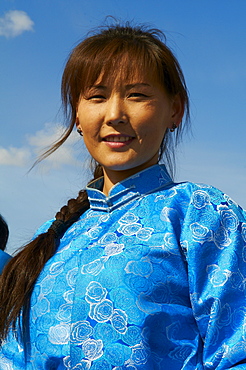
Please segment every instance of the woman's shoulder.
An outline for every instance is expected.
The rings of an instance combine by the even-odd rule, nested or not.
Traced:
[[[47,232],[47,231],[52,224],[54,220],[55,219],[50,219],[52,220],[49,220],[43,223],[36,231],[33,238],[35,238],[39,235],[43,233]]]
[[[187,182],[174,183],[167,191],[171,192],[176,195],[176,199],[178,202],[182,200],[182,203],[193,205],[197,209],[204,209],[205,207],[213,205],[215,208],[228,207],[234,209],[238,209],[243,212],[246,218],[246,212],[228,195],[221,190],[211,185],[201,183]]]
[[[177,192],[182,193],[186,193],[192,197],[194,194],[201,197],[206,196],[204,197],[209,197],[217,201],[230,201],[234,203],[230,197],[230,196],[225,193],[221,190],[211,185],[203,183],[198,183],[186,181],[184,182],[173,183],[173,189],[176,189]]]

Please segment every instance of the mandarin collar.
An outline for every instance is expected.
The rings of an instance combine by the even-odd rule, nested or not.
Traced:
[[[114,185],[107,196],[102,192],[103,182],[103,177],[91,182],[86,188],[91,209],[109,212],[124,205],[125,204],[135,199],[174,183],[171,178],[166,169],[165,165],[161,165],[157,164],[137,173],[130,177]]]

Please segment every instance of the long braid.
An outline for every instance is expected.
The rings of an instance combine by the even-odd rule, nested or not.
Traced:
[[[85,190],[81,190],[78,195],[77,199],[70,199],[67,204],[60,209],[55,216],[56,220],[52,224],[47,232],[53,233],[56,239],[58,240],[62,237],[65,232],[73,223],[77,221],[80,216],[89,208],[89,203],[86,191]]]
[[[5,340],[10,327],[15,331],[19,322],[21,310],[23,313],[22,329],[21,338],[26,337],[27,328],[26,324],[29,313],[30,298],[36,281],[45,264],[54,254],[59,244],[60,239],[68,228],[89,208],[89,203],[86,190],[81,190],[76,199],[70,199],[67,204],[60,209],[56,215],[56,219],[51,226],[46,232],[41,234],[35,239],[25,246],[17,255],[12,258],[5,268],[0,278],[0,341]],[[103,173],[99,166],[97,166],[94,173],[94,179],[98,178]]]

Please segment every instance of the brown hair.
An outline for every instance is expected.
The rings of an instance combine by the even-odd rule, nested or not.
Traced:
[[[178,94],[180,95],[187,121],[189,117],[189,99],[182,71],[174,55],[166,45],[164,36],[160,31],[140,26],[135,28],[127,24],[123,26],[109,26],[90,36],[76,46],[70,55],[63,73],[61,91],[65,116],[69,124],[63,135],[39,160],[43,159],[52,153],[62,145],[73,130],[76,119],[76,109],[81,94],[89,87],[103,74],[104,78],[114,78],[116,74],[126,78],[132,78],[139,70],[152,71],[163,85],[167,93],[172,97]],[[40,235],[19,252],[6,266],[1,277],[0,298],[0,339],[6,338],[9,328],[15,329],[22,310],[22,336],[28,329],[28,314],[30,298],[35,282],[45,264],[55,253],[60,239],[63,234],[89,207],[86,191],[81,191],[76,199],[71,199],[54,217],[61,222],[62,228],[51,226],[48,231]],[[182,125],[180,125],[175,134],[175,140],[170,142],[169,131],[165,134],[160,151],[160,156],[164,155],[167,165],[171,166],[172,158],[172,144],[177,141],[182,131]],[[102,175],[102,168],[98,164],[93,175],[95,179]]]

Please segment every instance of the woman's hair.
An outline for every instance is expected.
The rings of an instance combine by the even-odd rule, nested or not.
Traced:
[[[9,235],[9,231],[8,226],[6,222],[0,214],[0,249],[4,251],[6,247]]]
[[[186,122],[189,118],[189,103],[188,94],[183,74],[178,62],[169,48],[165,45],[165,37],[159,30],[149,29],[143,26],[131,27],[128,23],[123,26],[115,25],[102,28],[77,45],[71,53],[65,67],[62,79],[61,92],[65,118],[69,124],[63,135],[39,160],[43,159],[60,147],[67,139],[75,126],[77,106],[81,95],[101,77],[107,80],[121,78],[130,80],[143,73],[149,72],[163,85],[170,98],[179,95],[182,103]],[[86,190],[79,192],[77,199],[71,199],[55,216],[56,220],[46,233],[41,234],[22,249],[6,266],[1,277],[0,296],[0,339],[3,340],[6,336],[10,327],[15,331],[18,322],[22,326],[21,333],[24,338],[28,330],[28,316],[31,294],[35,283],[46,262],[54,255],[59,244],[59,240],[64,233],[89,207]],[[167,129],[160,150],[160,158],[163,154],[169,169],[172,162],[172,150],[182,131],[182,123],[171,138]],[[98,163],[94,173],[94,180],[102,175],[102,168]]]

